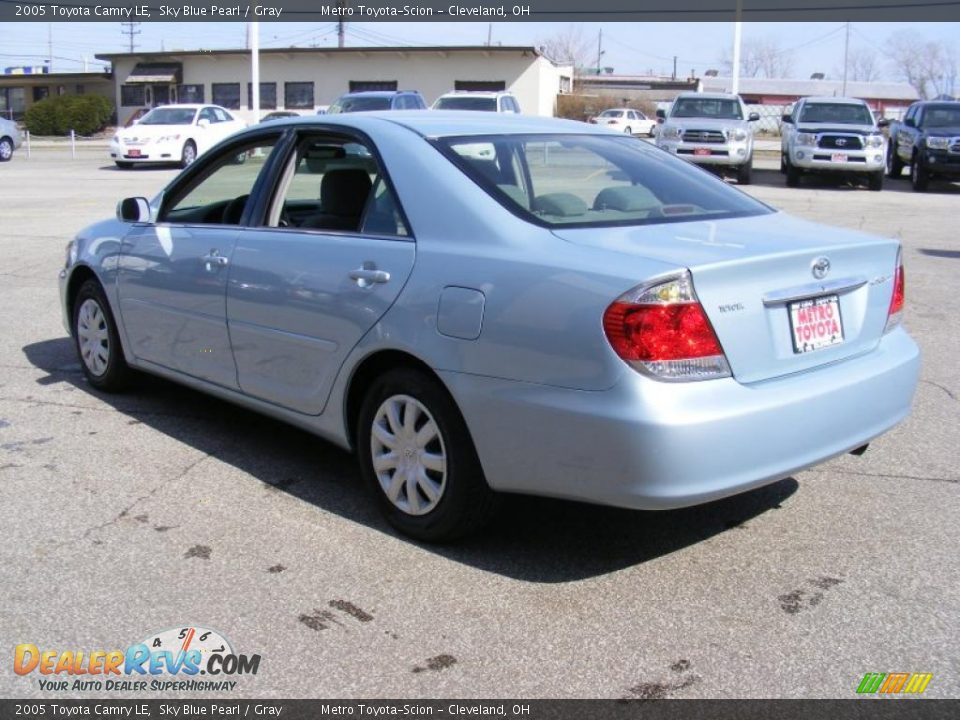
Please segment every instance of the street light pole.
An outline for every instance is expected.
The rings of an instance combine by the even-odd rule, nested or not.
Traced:
[[[733,51],[731,93],[735,95],[739,93],[740,67],[741,46],[742,34],[742,0],[737,0],[734,33],[734,47]]]
[[[845,26],[844,63],[842,93],[843,96],[847,96],[848,63],[849,40],[850,34],[850,24],[848,21]]]
[[[253,122],[260,122],[260,88],[259,45],[259,24],[256,20],[249,23],[250,46],[251,49],[252,103]]]

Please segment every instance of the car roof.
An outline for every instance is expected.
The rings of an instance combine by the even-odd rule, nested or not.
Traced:
[[[677,99],[734,99],[741,100],[739,95],[724,93],[708,93],[689,92],[678,94]]]
[[[359,96],[368,97],[392,97],[403,94],[419,94],[418,91],[400,90],[379,90],[375,91],[364,91],[348,92],[340,97],[355,97]]]
[[[806,103],[824,103],[839,104],[862,105],[868,104],[864,100],[856,98],[825,96],[812,96],[801,98],[801,100]]]
[[[461,90],[453,90],[442,95],[439,97],[451,97],[455,96],[460,97],[464,96],[485,97],[492,97],[509,96],[513,94],[508,91],[483,91]]]
[[[371,132],[386,122],[401,126],[419,135],[430,138],[481,135],[534,134],[575,134],[612,136],[610,132],[582,122],[544,117],[494,113],[480,111],[400,110],[396,111],[380,111],[304,116],[279,120],[271,126],[275,128],[289,125],[326,127],[335,126],[355,129],[364,132]]]
[[[207,107],[220,107],[212,104],[178,104],[172,103],[170,104],[160,105],[150,109],[150,110],[171,108],[178,109],[191,109],[195,110]]]

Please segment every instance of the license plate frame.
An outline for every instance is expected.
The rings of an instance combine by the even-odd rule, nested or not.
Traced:
[[[794,354],[799,355],[813,352],[844,343],[845,336],[838,294],[830,294],[794,301],[787,304],[789,322]]]
[[[142,153],[140,149],[132,148],[128,150],[127,155],[129,158],[141,157]]]
[[[833,153],[831,156],[831,162],[838,163],[846,163],[849,159],[849,155],[845,153]]]
[[[695,147],[693,151],[694,156],[704,157],[705,156],[709,156],[713,154],[710,148],[702,147]]]

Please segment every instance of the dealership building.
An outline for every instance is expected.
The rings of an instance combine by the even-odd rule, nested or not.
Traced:
[[[291,110],[307,115],[327,106],[345,92],[372,90],[418,90],[429,104],[440,95],[453,90],[506,90],[516,95],[524,114],[554,116],[557,95],[572,90],[573,68],[555,65],[533,46],[452,46],[426,47],[270,48],[260,50],[260,111]],[[175,102],[212,103],[234,110],[245,120],[252,121],[251,51],[241,50],[175,51],[148,53],[97,54],[97,59],[111,62],[118,119],[122,122],[137,109]]]

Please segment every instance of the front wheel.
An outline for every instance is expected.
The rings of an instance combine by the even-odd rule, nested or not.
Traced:
[[[795,166],[790,161],[788,156],[785,160],[786,186],[791,187],[798,187],[800,183],[801,170]]]
[[[904,164],[897,154],[896,150],[891,141],[891,143],[888,147],[886,168],[888,176],[893,179],[901,177]]]
[[[96,280],[90,279],[81,286],[74,300],[72,329],[76,348],[84,374],[92,386],[107,392],[115,392],[126,388],[130,377],[130,370],[125,361],[120,343],[118,330],[102,288]]]
[[[197,149],[195,144],[192,140],[188,140],[183,147],[180,164],[182,168],[187,168],[196,160],[197,154]]]
[[[929,183],[929,174],[927,170],[923,165],[919,157],[915,155],[911,164],[911,184],[914,191],[922,192],[927,190]]]
[[[12,160],[14,149],[12,141],[8,138],[0,138],[0,162],[6,162]]]
[[[749,185],[752,181],[752,160],[751,160],[737,167],[737,183],[740,185]]]
[[[371,386],[360,409],[356,438],[361,472],[388,521],[400,532],[420,540],[439,542],[454,540],[478,529],[492,516],[496,497],[487,484],[466,425],[454,402],[438,382],[424,373],[409,369],[397,369],[382,375]]]
[[[872,191],[879,191],[883,189],[884,173],[881,169],[880,171],[871,173],[868,177],[868,188]]]

